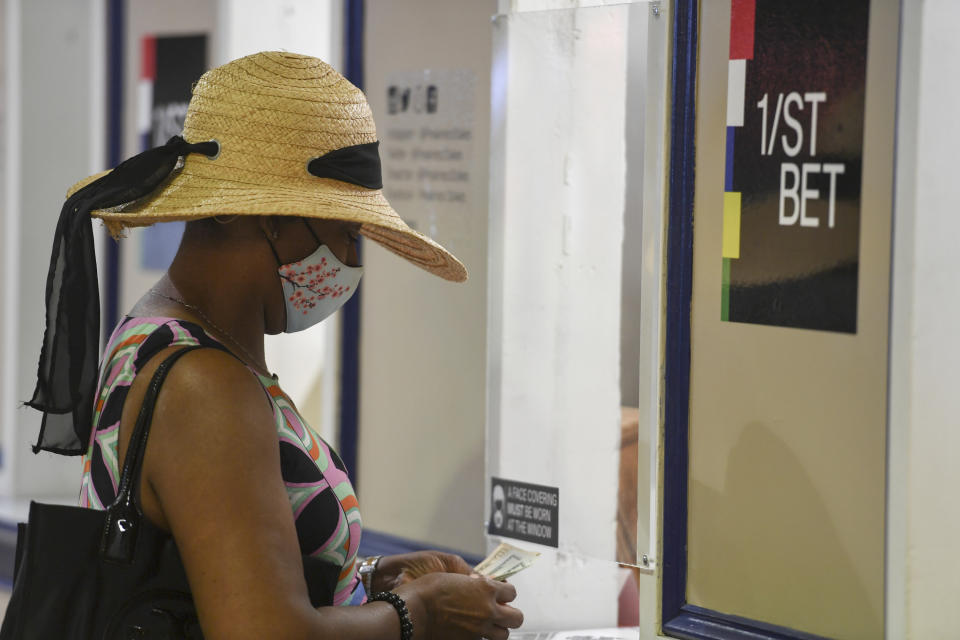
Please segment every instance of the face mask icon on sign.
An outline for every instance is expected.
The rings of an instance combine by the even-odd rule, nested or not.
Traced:
[[[505,493],[501,485],[494,485],[492,492],[493,511],[492,515],[494,526],[498,529],[502,528],[504,519],[503,513],[505,502]]]

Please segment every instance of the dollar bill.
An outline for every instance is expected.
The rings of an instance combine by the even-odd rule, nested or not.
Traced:
[[[507,543],[502,543],[479,564],[473,569],[478,573],[495,580],[504,580],[531,566],[540,553],[521,549]]]

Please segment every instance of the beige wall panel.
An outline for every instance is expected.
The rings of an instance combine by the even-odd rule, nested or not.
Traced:
[[[464,262],[471,276],[465,284],[446,283],[369,242],[365,243],[365,271],[362,295],[360,386],[359,496],[365,527],[477,554],[483,554],[485,385],[486,358],[487,222],[490,100],[491,18],[496,10],[496,2],[469,0],[371,0],[366,3],[365,58],[365,88],[383,141],[392,121],[387,112],[387,87],[392,77],[428,70],[473,77],[471,176],[465,186],[467,218],[446,221],[467,232],[455,237],[437,237]],[[427,211],[397,199],[396,210],[426,233],[431,233]],[[392,178],[388,170],[383,178],[389,196]],[[440,101],[451,98],[441,86]],[[382,147],[389,153],[389,140]]]
[[[898,6],[894,0],[873,0],[871,8],[864,140],[857,334],[847,334],[721,322],[721,247],[730,2],[702,2],[697,135],[690,425],[689,531],[687,599],[690,604],[830,637],[878,638],[883,636],[885,449],[891,198]]]

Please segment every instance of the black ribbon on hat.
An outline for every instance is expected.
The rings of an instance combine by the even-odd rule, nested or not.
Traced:
[[[309,161],[307,168],[309,173],[317,177],[335,179],[371,189],[379,189],[383,188],[381,168],[381,163],[378,151],[379,141],[370,143],[360,144],[337,149]]]
[[[192,153],[200,153],[212,157],[219,153],[219,143],[212,141],[192,144],[175,135],[164,145],[147,150],[121,163],[108,174],[80,189],[68,198],[62,208],[56,228],[46,286],[46,324],[38,366],[37,382],[33,396],[27,405],[44,412],[38,442],[33,448],[34,453],[44,450],[65,455],[80,455],[86,451],[93,424],[93,398],[96,388],[99,354],[100,310],[96,262],[90,213],[95,210],[109,208],[133,201],[154,191],[174,170],[180,157]]]

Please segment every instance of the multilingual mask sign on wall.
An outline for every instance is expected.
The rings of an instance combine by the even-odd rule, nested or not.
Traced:
[[[138,129],[143,149],[165,144],[169,138],[182,132],[193,85],[207,68],[207,35],[187,35],[187,36],[145,37],[142,42],[141,76],[138,91]],[[183,229],[183,222],[170,222],[151,226],[143,229],[141,262],[144,269],[164,270],[170,265],[178,247]]]
[[[468,70],[423,70],[389,74],[386,87],[387,115],[379,124],[385,195],[399,214],[413,226],[455,252],[469,239],[473,162],[474,90],[475,80],[473,72]]]
[[[558,528],[559,488],[520,482],[491,477],[491,508],[487,534],[532,542],[556,548],[558,544]]]
[[[727,321],[852,333],[857,332],[857,309],[865,84],[869,0],[805,0],[797,3],[778,0],[732,0],[730,51],[728,83],[725,192],[723,196],[723,267],[721,319]]]

